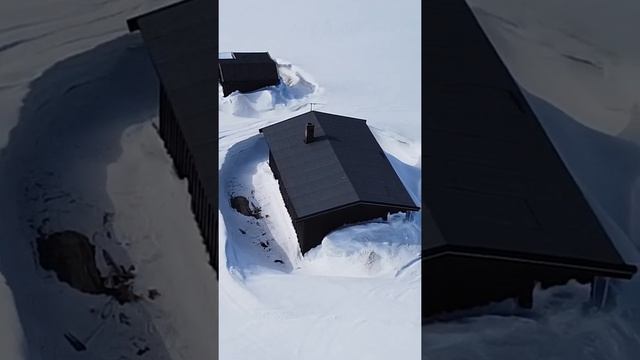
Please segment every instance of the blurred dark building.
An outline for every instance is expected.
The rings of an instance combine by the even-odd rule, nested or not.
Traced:
[[[636,271],[636,267],[625,264],[512,77],[464,0],[429,0],[424,2],[423,83],[423,140],[424,205],[422,287],[423,317],[450,311],[478,306],[514,297],[524,307],[532,306],[532,292],[537,282],[544,287],[566,283],[572,279],[591,284],[600,277],[631,278]]]
[[[219,77],[220,84],[222,85],[224,97],[235,91],[238,91],[243,93],[255,91],[265,87],[278,85],[280,81],[278,76],[277,65],[267,52],[246,53],[240,52],[233,52],[219,55],[218,63]]]
[[[217,189],[218,185],[217,168],[217,92],[217,40],[215,36],[217,32],[217,3],[211,0],[186,0],[128,20],[129,31],[140,31],[150,55],[160,81],[159,104],[159,132],[167,150],[173,160],[178,176],[187,179],[191,198],[191,206],[198,224],[210,257],[210,264],[218,271],[217,222]]]

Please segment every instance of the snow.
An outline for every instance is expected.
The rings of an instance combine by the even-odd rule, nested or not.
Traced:
[[[114,220],[114,233],[128,242],[127,252],[137,266],[139,274],[136,280],[141,292],[147,291],[150,286],[161,294],[153,308],[153,324],[158,328],[165,346],[175,351],[171,359],[208,359],[218,350],[210,341],[217,335],[217,287],[214,270],[209,266],[207,254],[190,207],[187,183],[167,174],[173,174],[173,164],[166,154],[156,131],[149,121],[126,129],[122,138],[123,154],[118,161],[108,166],[107,187],[117,211]]]
[[[217,288],[215,274],[207,264],[208,258],[189,205],[190,199],[185,181],[178,179],[155,129],[157,121],[157,79],[141,40],[138,35],[127,35],[126,19],[167,4],[170,0],[121,0],[107,1],[63,0],[52,2],[12,0],[0,2],[0,106],[4,113],[0,126],[0,310],[0,345],[3,360],[34,359],[207,359],[217,352]],[[37,263],[35,240],[39,231],[50,231],[73,230],[87,235],[97,248],[99,268],[105,268],[105,261],[100,255],[104,249],[121,267],[135,266],[134,291],[143,298],[137,302],[121,305],[108,296],[83,294],[58,280],[55,274],[43,270]],[[70,335],[87,345],[86,351],[77,352],[67,340]]]
[[[24,339],[23,331],[21,326],[19,317],[17,313],[12,292],[5,279],[0,272],[0,319],[2,319],[0,326],[0,348],[8,360],[16,360],[25,358]]]
[[[301,3],[289,0],[275,5],[258,1],[220,1],[220,49],[226,51],[245,51],[256,48],[267,49],[278,64],[282,84],[248,94],[219,95],[220,134],[220,359],[420,359],[420,264],[418,260],[421,248],[420,213],[408,218],[401,214],[343,228],[329,234],[320,245],[302,257],[295,233],[275,179],[267,163],[268,148],[258,129],[312,109],[365,119],[416,202],[420,200],[420,1],[399,1],[392,6],[382,1],[330,1]],[[261,210],[262,218],[247,217],[232,210],[229,200],[231,196],[243,196]],[[252,26],[237,27],[238,21]]]

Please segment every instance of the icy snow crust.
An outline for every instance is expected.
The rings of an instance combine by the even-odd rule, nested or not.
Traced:
[[[234,93],[225,98],[219,95],[220,134],[220,359],[420,359],[420,212],[408,218],[401,214],[343,228],[329,234],[322,243],[302,257],[290,217],[268,163],[268,147],[257,129],[305,112],[311,109],[365,119],[415,201],[420,204],[420,1],[400,1],[392,6],[382,1],[344,1],[298,2],[289,0],[275,5],[257,1],[242,2],[220,1],[220,51],[242,51],[255,48],[267,49],[278,64],[282,84],[247,94]],[[262,218],[247,217],[231,209],[230,196],[244,196],[261,211]],[[237,21],[253,24],[245,30],[237,26]],[[390,53],[407,55],[403,58],[389,57]]]

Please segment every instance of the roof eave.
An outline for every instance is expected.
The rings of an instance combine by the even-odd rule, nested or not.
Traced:
[[[347,204],[332,208],[323,210],[297,218],[291,219],[295,222],[307,220],[314,217],[328,213],[358,205],[365,205],[385,207],[393,208],[399,210],[396,212],[419,211],[420,207],[416,206],[400,205],[388,203],[382,203],[362,201],[358,200]]]
[[[558,256],[546,256],[533,254],[519,253],[501,250],[490,249],[470,248],[451,245],[445,245],[422,251],[422,260],[434,259],[445,256],[457,256],[497,260],[520,263],[569,269],[589,272],[596,276],[601,276],[617,278],[630,279],[634,276],[637,271],[637,266],[621,263],[616,264],[594,261],[579,259],[566,258]]]
[[[148,16],[166,10],[193,0],[182,0],[176,2],[145,13],[135,16],[126,20],[129,32],[134,32],[140,30],[140,27],[138,22],[140,18]]]
[[[264,127],[260,129],[259,130],[260,133],[264,132],[262,130],[269,128],[274,127],[282,123],[292,120],[310,113],[317,114],[325,114],[337,116],[347,119],[352,120],[356,120],[361,121],[366,123],[368,121],[365,119],[363,119],[352,117],[336,114],[325,112],[315,110],[311,110],[306,112],[278,122]]]
[[[139,31],[140,29],[138,22],[139,18],[145,15],[141,15],[126,20],[127,25],[129,32],[133,33],[134,32]]]

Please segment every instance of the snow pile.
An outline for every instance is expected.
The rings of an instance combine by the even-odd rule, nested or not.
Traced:
[[[305,256],[300,268],[301,273],[320,276],[324,275],[350,277],[394,277],[405,267],[409,265],[418,258],[420,247],[420,222],[411,221],[403,214],[393,214],[387,220],[350,226],[338,230],[328,235],[321,245],[309,251]]]

